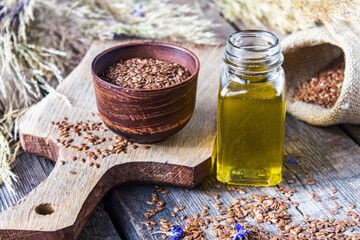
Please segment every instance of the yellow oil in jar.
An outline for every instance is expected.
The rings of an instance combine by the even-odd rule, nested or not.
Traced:
[[[283,86],[278,87],[272,82],[265,79],[252,79],[250,83],[246,81],[241,82],[230,79],[221,83],[221,84],[218,96],[218,114],[216,150],[216,160],[215,165],[217,180],[231,184],[266,186],[275,185],[281,182],[282,178],[281,174],[282,164],[284,132],[285,114],[285,92]]]

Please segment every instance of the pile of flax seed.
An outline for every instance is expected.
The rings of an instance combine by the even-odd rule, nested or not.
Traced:
[[[102,73],[101,78],[109,82],[126,88],[139,89],[153,89],[162,88],[177,84],[184,81],[190,77],[190,74],[188,70],[178,64],[169,62],[164,60],[147,59],[137,58],[133,58],[118,62],[110,66]]]
[[[344,73],[345,67],[344,56],[341,56],[335,60],[323,69],[311,79],[305,82],[299,87],[294,95],[294,100],[302,101],[308,103],[313,103],[322,106],[326,108],[332,108],[337,100],[339,98],[344,78]]]

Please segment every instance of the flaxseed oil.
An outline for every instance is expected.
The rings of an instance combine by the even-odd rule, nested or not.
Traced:
[[[230,80],[225,87],[221,85],[218,98],[217,149],[216,174],[219,181],[234,184],[242,184],[249,185],[266,186],[278,184],[282,179],[281,171],[282,167],[285,112],[285,97],[283,91],[277,91],[272,82],[246,83],[240,83]]]

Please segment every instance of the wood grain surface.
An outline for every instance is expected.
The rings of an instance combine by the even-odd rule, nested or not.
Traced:
[[[185,128],[177,134],[162,142],[152,145],[150,149],[130,149],[126,155],[111,155],[103,159],[97,159],[100,168],[89,167],[78,161],[71,161],[72,157],[87,157],[81,152],[76,152],[68,148],[64,148],[55,141],[58,137],[57,129],[48,122],[53,121],[61,121],[63,117],[67,117],[69,122],[74,123],[80,120],[94,122],[100,122],[99,117],[88,114],[96,111],[94,92],[91,81],[90,64],[94,56],[105,49],[121,42],[105,42],[95,41],[80,64],[57,89],[57,93],[51,93],[39,103],[31,108],[21,119],[19,123],[20,135],[23,148],[27,152],[52,159],[65,161],[65,166],[57,163],[47,179],[14,206],[0,214],[0,237],[7,238],[68,239],[77,238],[86,220],[96,205],[107,192],[116,185],[129,182],[136,183],[148,182],[186,187],[193,187],[209,174],[209,158],[211,154],[216,128],[216,107],[218,84],[218,78],[221,68],[221,57],[223,50],[223,46],[184,45],[197,55],[202,65],[199,76],[196,107],[193,117]],[[115,137],[111,131],[96,133],[101,138]],[[75,138],[74,144],[80,144],[81,138]],[[103,143],[99,148],[106,147],[108,143]],[[77,174],[69,174],[70,170]],[[25,219],[27,224],[21,224]]]
[[[163,187],[170,192],[166,194],[159,194],[159,200],[165,201],[166,209],[150,219],[158,223],[162,219],[166,219],[175,224],[182,226],[188,224],[186,220],[181,220],[181,216],[193,217],[196,213],[200,215],[204,204],[210,207],[209,212],[210,217],[220,217],[219,213],[215,206],[216,202],[220,201],[225,209],[228,204],[233,204],[236,198],[249,198],[253,194],[265,194],[269,196],[278,196],[290,205],[289,213],[291,218],[291,224],[300,223],[305,219],[304,214],[308,214],[310,219],[331,218],[336,220],[353,219],[347,215],[347,211],[351,210],[359,214],[360,198],[359,188],[360,184],[359,172],[360,166],[360,147],[355,143],[337,126],[323,128],[312,126],[297,120],[291,116],[287,115],[283,175],[283,182],[275,187],[253,187],[239,186],[245,193],[228,190],[226,185],[222,184],[222,188],[216,188],[217,180],[212,176],[198,186],[189,191],[173,187]],[[155,224],[154,230],[148,230],[143,222],[146,221],[143,214],[150,206],[145,202],[150,200],[155,186],[151,185],[136,186],[132,185],[118,187],[106,196],[105,203],[107,210],[117,229],[123,229],[125,239],[141,239],[148,240],[153,239],[150,234],[159,229]],[[259,224],[249,218],[245,218],[250,224],[262,226],[271,233],[278,234],[279,230],[276,226],[265,223]],[[295,193],[285,201],[285,195],[278,190],[282,187],[287,190],[294,189]],[[185,209],[178,213],[176,217],[172,217],[173,207],[185,205]],[[201,229],[206,232],[206,239],[213,239],[213,228]],[[287,161],[290,156],[300,160],[298,164]],[[350,235],[360,231],[360,227],[354,227],[354,232],[345,232]],[[311,179],[315,180],[314,186],[306,183]],[[215,199],[213,194],[218,194],[221,198]],[[331,210],[336,210],[339,214],[333,215]],[[350,209],[350,204],[355,204],[355,209]],[[161,239],[161,235],[155,235],[155,239]],[[312,197],[311,193],[318,195],[316,199]],[[341,205],[340,210],[336,209],[335,205]],[[291,201],[300,204],[296,207]],[[336,189],[336,193],[331,192]],[[335,196],[335,201],[331,198]],[[121,227],[118,223],[122,223]]]

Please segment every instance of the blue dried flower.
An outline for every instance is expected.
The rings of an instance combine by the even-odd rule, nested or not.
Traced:
[[[143,6],[141,3],[138,8],[136,8],[133,10],[133,14],[139,16],[140,17],[144,17],[145,16],[143,12],[142,13]]]
[[[297,163],[295,164],[299,163],[299,160],[298,160],[294,158],[291,157],[287,160],[291,163]]]
[[[171,227],[171,240],[177,240],[184,237],[183,230],[181,227],[176,227],[178,226],[174,225],[172,226]]]
[[[232,239],[235,240],[241,240],[245,237],[247,233],[246,231],[241,224],[237,223],[239,224],[236,224],[235,229],[236,227],[236,234],[232,236]]]

